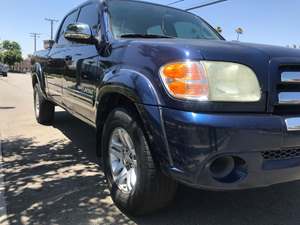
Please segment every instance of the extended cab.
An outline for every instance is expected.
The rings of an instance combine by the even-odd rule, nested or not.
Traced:
[[[98,155],[102,157],[104,169],[113,200],[122,209],[132,214],[143,214],[166,206],[174,197],[178,182],[197,188],[213,190],[231,190],[262,187],[300,179],[300,51],[281,47],[233,42],[227,41],[202,19],[190,13],[169,7],[129,0],[94,0],[85,3],[74,9],[63,19],[52,48],[34,53],[33,61],[32,82],[34,90],[35,113],[38,122],[42,124],[52,124],[55,106],[60,106],[75,116],[97,129]]]

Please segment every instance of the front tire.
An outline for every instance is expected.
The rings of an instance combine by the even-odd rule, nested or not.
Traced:
[[[54,116],[55,108],[54,104],[45,99],[41,92],[40,88],[38,84],[36,84],[34,88],[34,107],[35,115],[37,122],[43,125],[50,125],[52,124],[54,120]]]
[[[156,168],[146,139],[137,115],[131,110],[119,108],[112,111],[108,117],[104,126],[102,140],[102,151],[104,170],[111,194],[113,200],[118,207],[123,211],[131,215],[140,215],[147,214],[167,206],[173,199],[176,193],[177,183],[164,175]]]
[[[3,77],[7,77],[7,73],[3,73]]]

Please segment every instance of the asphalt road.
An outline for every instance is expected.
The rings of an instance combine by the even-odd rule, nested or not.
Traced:
[[[168,208],[153,215],[141,218],[129,218],[118,210],[111,201],[99,163],[95,154],[95,133],[93,129],[61,110],[57,110],[54,126],[42,126],[37,124],[34,118],[30,76],[22,74],[9,74],[8,78],[0,77],[0,132],[2,155],[0,167],[0,224],[34,224],[39,225],[48,224],[71,225],[80,224],[84,225],[115,224],[170,225],[300,225],[300,182],[285,184],[263,189],[233,192],[210,192],[181,187],[173,204]]]

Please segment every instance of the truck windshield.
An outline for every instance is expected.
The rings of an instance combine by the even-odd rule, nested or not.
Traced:
[[[209,25],[200,18],[190,13],[172,8],[135,1],[113,0],[108,2],[110,16],[112,29],[114,36],[118,38],[160,38],[167,37],[171,38],[190,39],[220,40],[222,38]]]

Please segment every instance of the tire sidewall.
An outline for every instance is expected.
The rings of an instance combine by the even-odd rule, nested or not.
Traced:
[[[106,176],[109,188],[111,192],[111,196],[118,207],[122,210],[128,211],[128,207],[132,210],[137,207],[141,204],[139,196],[141,196],[144,188],[143,185],[144,184],[143,180],[145,176],[142,163],[143,161],[144,155],[143,153],[146,146],[144,145],[146,144],[144,135],[137,121],[131,112],[125,109],[119,108],[113,111],[108,118],[104,126],[102,138],[102,151],[104,171]],[[136,153],[137,165],[137,181],[135,186],[130,193],[125,193],[120,190],[118,186],[114,181],[112,174],[110,163],[109,148],[109,144],[111,136],[113,132],[117,128],[122,128],[126,130],[130,136],[133,142],[135,149]]]

